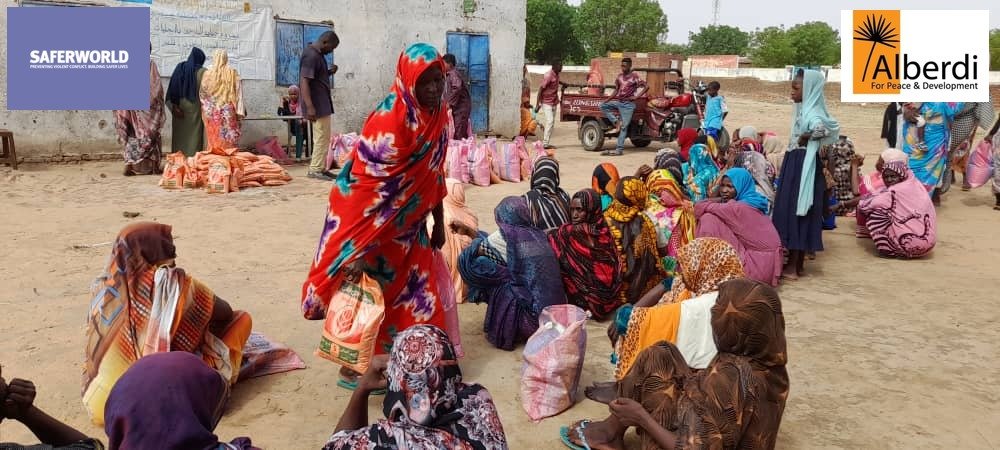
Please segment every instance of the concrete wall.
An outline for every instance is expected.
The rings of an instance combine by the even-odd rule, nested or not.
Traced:
[[[335,56],[339,69],[333,95],[335,109],[333,132],[358,131],[376,102],[384,96],[394,79],[396,61],[401,51],[410,43],[420,41],[429,42],[444,52],[447,31],[489,33],[491,58],[490,127],[493,132],[508,136],[515,135],[519,128],[519,104],[524,49],[526,6],[524,2],[499,0],[477,0],[475,13],[464,15],[461,0],[323,0],[263,0],[250,2],[252,7],[269,6],[280,18],[313,22],[333,21],[341,42]],[[19,157],[32,161],[107,157],[121,152],[116,140],[111,111],[7,111],[6,76],[6,33],[0,33],[0,121],[0,128],[11,129],[15,134]],[[277,87],[273,80],[244,80],[244,97],[249,115],[273,115],[285,89]],[[254,121],[244,123],[243,145],[249,145],[266,135],[277,135],[282,142],[286,134],[284,125],[279,122]],[[7,28],[7,6],[18,6],[15,0],[0,0],[0,31]],[[165,149],[169,149],[170,123],[164,128]],[[114,0],[91,0],[92,4],[119,5]],[[161,74],[169,75],[174,67],[159,67]],[[274,52],[272,47],[260,51]]]

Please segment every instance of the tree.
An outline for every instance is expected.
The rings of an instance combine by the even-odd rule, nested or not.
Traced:
[[[659,47],[658,51],[669,54],[676,55],[689,56],[691,53],[689,45],[685,44],[667,43],[662,43]]]
[[[656,0],[583,0],[578,10],[574,28],[577,36],[583,45],[588,56],[592,57],[605,55],[610,51],[633,51],[640,52],[655,51],[668,29],[667,19]]]
[[[564,60],[568,62],[581,62],[584,56],[582,47],[573,30],[573,24],[577,13],[576,8],[569,4],[564,0],[527,0],[525,56],[526,60],[538,63],[546,64],[556,60]]]
[[[997,71],[995,70],[1000,70],[1000,28],[991,30],[989,39],[990,59],[990,70]]]
[[[787,65],[791,65],[795,63],[795,48],[792,44],[787,32],[783,27],[775,27],[771,26],[761,30],[759,29],[753,33],[750,52],[752,59],[753,65],[757,67],[783,67]]]
[[[751,42],[749,34],[735,27],[724,25],[711,25],[701,27],[698,33],[690,32],[689,37],[689,46],[692,54],[699,55],[745,55]]]
[[[786,33],[794,50],[794,65],[833,65],[840,62],[840,40],[839,33],[824,22],[808,22],[791,27]]]

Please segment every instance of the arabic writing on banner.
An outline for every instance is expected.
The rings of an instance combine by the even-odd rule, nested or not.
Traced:
[[[152,58],[165,76],[170,74],[178,63],[185,61],[193,47],[202,48],[208,59],[205,65],[211,65],[214,51],[221,48],[227,51],[230,65],[238,71],[242,79],[261,80],[271,80],[275,77],[274,60],[274,24],[270,7],[256,7],[248,12],[244,12],[244,3],[240,1],[224,0],[157,0],[150,3],[150,32],[153,49]]]

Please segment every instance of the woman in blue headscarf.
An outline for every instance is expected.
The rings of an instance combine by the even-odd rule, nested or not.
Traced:
[[[683,165],[684,183],[688,190],[692,201],[697,202],[706,199],[719,175],[719,169],[714,160],[714,156],[708,144],[709,137],[703,136],[696,139],[695,144],[690,147],[689,161]]]
[[[768,198],[758,192],[754,178],[748,170],[741,168],[731,168],[726,171],[719,183],[718,196],[695,205],[695,213],[697,220],[696,238],[714,237],[724,240],[731,245],[738,255],[748,278],[774,286],[778,284],[782,268],[782,243],[777,231],[766,213],[769,206]]]
[[[171,151],[182,151],[186,156],[193,156],[197,152],[205,149],[204,140],[205,130],[201,115],[201,105],[199,94],[202,78],[206,70],[202,67],[206,59],[205,53],[201,49],[194,47],[187,60],[177,65],[172,73],[166,94],[166,103],[173,117]]]
[[[825,80],[822,73],[812,70],[800,70],[792,83],[792,99],[795,103],[791,136],[793,140],[782,164],[772,217],[783,246],[789,251],[789,258],[782,275],[789,279],[796,279],[803,274],[805,254],[823,250],[822,235],[825,183],[823,172],[819,167],[818,149],[836,141],[839,135],[839,124],[827,111],[824,95]]]

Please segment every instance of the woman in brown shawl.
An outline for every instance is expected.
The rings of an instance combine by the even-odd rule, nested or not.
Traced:
[[[612,414],[602,422],[583,421],[562,429],[563,441],[571,448],[599,448],[624,449],[623,436],[628,427],[637,427],[642,449],[704,448],[721,449],[749,448],[770,449],[774,447],[789,387],[784,323],[780,300],[775,290],[764,284],[745,279],[724,282],[711,313],[711,326],[719,352],[707,369],[696,371],[688,367],[679,350],[672,343],[662,342],[643,351],[627,376],[617,384],[619,397],[608,406]]]
[[[149,110],[115,110],[114,115],[116,131],[119,143],[124,145],[123,156],[125,164],[123,174],[127,176],[161,174],[161,130],[165,122],[164,91],[156,63],[150,60],[149,70],[150,84]]]

